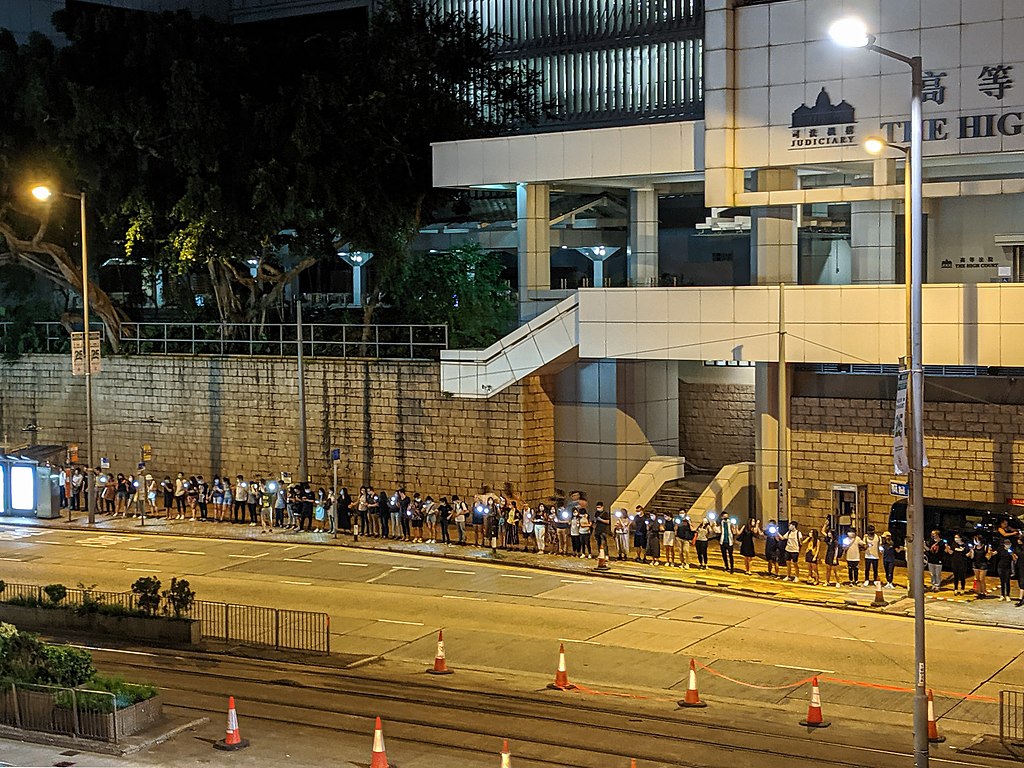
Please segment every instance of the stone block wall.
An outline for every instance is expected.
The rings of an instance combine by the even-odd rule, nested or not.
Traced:
[[[696,466],[714,471],[727,464],[755,460],[755,391],[753,385],[725,383],[679,381],[679,419],[680,453]]]
[[[400,485],[427,493],[475,493],[484,483],[496,488],[508,483],[530,501],[550,495],[554,486],[554,409],[543,379],[535,376],[487,400],[458,400],[441,396],[437,363],[368,361],[309,358],[305,375],[308,464],[314,483],[328,486],[331,480],[330,448],[342,448],[338,482],[351,490],[366,482],[391,491]],[[298,451],[297,367],[295,359],[272,357],[151,356],[105,358],[103,372],[94,378],[94,429],[97,455],[109,457],[114,471],[134,471],[144,442],[152,445],[153,457],[147,468],[156,475],[176,473],[271,475],[285,469],[297,477]],[[32,355],[0,366],[0,442],[79,443],[85,453],[84,381],[71,376],[67,356]],[[28,423],[36,423],[38,433],[21,432]]]
[[[794,398],[791,403],[791,499],[794,517],[808,514],[818,521],[831,511],[831,485],[841,482],[868,486],[868,522],[887,527],[890,507],[895,500],[889,493],[889,481],[895,479],[893,472],[891,433],[894,403],[882,400],[806,398]],[[925,498],[1004,503],[1008,498],[1024,496],[1024,456],[1015,449],[1023,441],[1024,406],[958,402],[928,402],[925,414],[925,440],[929,466],[925,471]]]

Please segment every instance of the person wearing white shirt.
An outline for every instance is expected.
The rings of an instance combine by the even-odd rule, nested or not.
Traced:
[[[859,581],[859,571],[861,556],[861,548],[866,545],[863,539],[851,531],[847,531],[843,536],[842,541],[842,545],[845,549],[845,557],[848,569],[849,582],[851,586],[856,586]]]
[[[876,532],[876,528],[872,525],[867,527],[867,532],[864,542],[865,580],[862,586],[868,586],[878,580],[878,566],[881,553],[881,538]]]
[[[784,578],[789,581],[796,582],[800,580],[800,564],[799,557],[803,541],[803,534],[799,531],[798,522],[789,522],[789,530],[778,538],[785,540],[785,558],[787,566],[787,576]]]

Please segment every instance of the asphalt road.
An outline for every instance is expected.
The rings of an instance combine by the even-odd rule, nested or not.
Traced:
[[[444,627],[449,662],[454,668],[481,670],[520,692],[534,691],[555,672],[558,642],[566,643],[570,678],[598,691],[648,697],[664,709],[685,690],[689,658],[710,668],[700,672],[701,694],[713,703],[757,705],[784,726],[806,712],[809,675],[821,674],[823,703],[830,719],[909,728],[912,655],[911,621],[901,617],[810,607],[675,588],[577,577],[367,550],[168,536],[139,536],[0,526],[0,578],[10,582],[96,584],[100,589],[124,590],[140,575],[187,576],[200,598],[329,612],[332,618],[332,650],[358,658],[381,658],[377,664],[426,665],[433,659],[437,629]],[[929,682],[936,690],[936,711],[953,747],[967,742],[972,735],[996,730],[999,714],[993,700],[1002,688],[1024,688],[1019,630],[936,624],[929,626]]]

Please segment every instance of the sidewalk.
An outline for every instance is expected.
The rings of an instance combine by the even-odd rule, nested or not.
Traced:
[[[84,516],[70,523],[65,519],[43,520],[1,520],[0,525],[44,527],[72,530],[91,530],[131,534],[170,535],[231,540],[280,542],[388,551],[465,561],[490,563],[570,574],[686,587],[799,604],[913,616],[913,604],[906,594],[906,573],[897,570],[896,582],[904,587],[883,591],[887,605],[883,608],[872,607],[876,592],[873,587],[837,588],[790,582],[766,576],[766,563],[761,557],[754,561],[750,577],[740,572],[729,574],[716,561],[717,552],[712,552],[709,570],[662,567],[609,559],[610,571],[596,571],[597,560],[500,550],[493,554],[489,548],[435,544],[419,544],[362,537],[355,543],[350,535],[276,530],[272,533],[262,533],[260,528],[223,523],[147,518],[143,526],[139,519],[98,517],[95,527],[89,527]],[[954,596],[951,589],[945,588],[938,594],[926,593],[926,613],[928,620],[1024,629],[1024,609],[992,598],[980,601],[972,595]],[[998,584],[990,577],[989,594],[998,594]],[[802,575],[806,578],[806,564],[802,563]],[[741,557],[736,564],[742,569]]]

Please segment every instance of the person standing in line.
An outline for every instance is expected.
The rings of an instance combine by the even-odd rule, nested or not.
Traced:
[[[337,529],[350,534],[353,530],[353,516],[352,512],[353,500],[346,487],[342,487],[336,501]]]
[[[274,517],[274,521],[277,528],[285,529],[285,517],[287,506],[287,490],[282,483],[276,481],[272,481],[267,485],[272,488],[273,495]]]
[[[664,519],[662,537],[662,549],[664,556],[666,567],[677,567],[675,556],[676,552],[676,533],[677,523],[674,517],[670,516],[662,519]]]
[[[449,546],[452,544],[449,528],[453,520],[453,508],[447,496],[442,496],[437,507],[437,516],[441,534],[441,540],[444,545]]]
[[[714,525],[707,513],[698,526],[695,532],[694,541],[698,559],[698,569],[703,570],[708,569],[708,555],[709,543],[714,535]]]
[[[1024,539],[1018,537],[1014,550],[1013,558],[1014,564],[1014,573],[1019,589],[1019,598],[1015,604],[1016,608],[1024,606],[1024,558],[1021,554],[1024,549]]]
[[[812,529],[804,545],[805,553],[805,559],[808,565],[809,577],[810,583],[817,585],[820,583],[819,578],[819,564],[821,559],[822,545],[818,529]]]
[[[70,489],[70,474],[66,465],[61,465],[58,475],[59,499],[59,509],[65,509],[69,507]]]
[[[505,522],[505,548],[510,551],[519,545],[519,541],[520,527],[522,523],[522,516],[516,501],[512,500],[509,504],[504,516]]]
[[[931,539],[926,546],[925,555],[929,572],[931,579],[931,592],[939,592],[941,587],[943,556],[945,553],[947,542],[941,538],[941,533],[937,530],[931,531]]]
[[[395,531],[389,528],[392,516],[390,500],[385,490],[379,491],[374,496],[374,490],[370,488],[371,500],[376,500],[376,514],[379,524],[380,538],[384,539],[388,539]]]
[[[694,533],[688,513],[681,510],[678,516],[678,520],[676,528],[676,543],[679,550],[679,562],[680,566],[686,569],[690,569],[691,565],[691,548],[694,537]]]
[[[75,466],[71,474],[71,488],[70,509],[77,512],[80,508],[80,503],[84,480],[84,475],[80,467]]]
[[[238,474],[235,479],[233,490],[232,524],[245,523],[247,508],[247,491],[248,485],[245,481],[243,475]]]
[[[186,509],[187,481],[183,472],[178,472],[173,484],[173,494],[174,508],[176,512],[175,519],[181,520],[185,518]]]
[[[535,538],[535,511],[529,504],[525,504],[521,514],[520,529],[522,545],[522,551],[527,552],[533,551],[535,554],[537,550]]]
[[[656,517],[652,514],[647,515],[647,541],[645,551],[646,556],[644,562],[648,562],[648,557],[650,562],[654,566],[661,566],[661,544],[663,532],[662,529],[663,518]]]
[[[778,525],[775,520],[769,520],[768,524],[765,529],[765,534],[764,555],[767,566],[767,576],[781,578],[780,561],[781,560],[780,553],[782,547]]]
[[[648,532],[648,518],[641,506],[636,505],[634,515],[630,518],[633,531],[633,544],[635,552],[635,561],[647,563],[646,555]]]
[[[574,507],[571,509],[570,526],[570,538],[573,557],[581,557],[580,524],[580,514],[578,508]]]
[[[882,534],[881,550],[883,567],[886,581],[884,588],[894,589],[894,577],[898,552],[904,549],[901,547],[896,547],[891,534],[888,530]]]
[[[987,599],[987,577],[992,557],[992,550],[981,534],[975,534],[971,552],[975,583],[975,589],[978,599]]]
[[[261,532],[273,533],[276,514],[277,493],[272,489],[276,487],[271,480],[265,482],[261,479],[259,484],[260,488],[260,500],[259,504],[261,513],[260,518]]]
[[[841,541],[838,535],[829,525],[827,521],[823,525],[821,531],[825,548],[825,563],[826,567],[825,586],[832,586],[834,576],[834,587],[840,587],[839,564],[842,551]]]
[[[784,549],[784,557],[787,567],[787,573],[785,580],[797,583],[800,579],[800,557],[804,538],[797,522],[790,521],[788,531],[780,537],[785,540]]]
[[[591,533],[592,535],[592,523],[585,507],[581,507],[579,511],[579,526],[580,558],[593,559]]]
[[[197,485],[196,492],[196,501],[199,511],[201,521],[205,523],[208,519],[209,487],[202,475],[197,475],[196,480]]]
[[[557,510],[555,518],[555,527],[557,535],[557,548],[555,554],[562,555],[568,555],[570,551],[571,535],[571,512],[562,505]]]
[[[359,488],[355,502],[356,506],[356,518],[355,523],[358,527],[360,533],[369,536],[373,535],[368,513],[369,506],[368,499],[368,491],[365,485]]]
[[[453,518],[456,524],[458,536],[458,545],[463,546],[467,543],[466,532],[467,517],[470,513],[467,503],[457,495],[453,495]]]
[[[547,526],[548,522],[547,517],[547,506],[543,503],[539,503],[536,508],[533,515],[533,531],[535,546],[534,551],[538,554],[545,554],[546,548]]]
[[[198,496],[198,482],[196,476],[190,476],[185,484],[186,490],[186,504],[190,521],[196,521]]]
[[[945,550],[946,554],[951,557],[951,565],[954,582],[954,595],[966,594],[966,579],[971,572],[970,548],[961,535],[957,532],[952,543],[946,545]]]
[[[724,568],[730,574],[734,573],[734,545],[738,531],[735,519],[727,517],[723,512],[720,519],[720,522],[715,525],[714,532],[718,539]]]
[[[604,503],[600,501],[595,505],[594,522],[595,546],[600,554],[601,549],[605,549],[605,555],[610,557],[609,544],[608,539],[611,532],[612,523],[610,510],[606,509]]]
[[[247,487],[247,494],[246,503],[248,511],[249,523],[249,527],[256,527],[259,522],[259,512],[260,490],[258,481],[255,478]]]
[[[756,555],[755,544],[755,540],[760,534],[760,529],[759,524],[756,518],[750,517],[747,522],[739,531],[737,535],[737,540],[740,545],[740,554],[744,559],[744,571],[745,575],[750,576],[752,563]]]
[[[157,510],[156,504],[157,494],[157,483],[152,474],[145,474],[146,490],[147,514],[151,517],[155,517]]]
[[[612,528],[616,551],[616,560],[623,561],[628,559],[629,551],[629,528],[630,526],[626,511],[622,509],[616,509],[612,514]]]
[[[867,529],[867,533],[864,538],[865,544],[864,558],[865,566],[865,580],[862,586],[869,586],[878,580],[878,567],[880,556],[881,537],[876,532],[874,525],[869,525]]]
[[[859,572],[861,557],[861,550],[864,545],[863,539],[850,530],[845,535],[842,542],[845,552],[845,559],[847,564],[849,581],[849,586],[857,586],[859,583]]]
[[[210,491],[210,501],[212,505],[213,520],[217,522],[221,522],[223,518],[223,504],[224,492],[222,483],[219,475],[215,475],[212,479]]]
[[[999,550],[996,556],[996,570],[1000,583],[1000,601],[1009,602],[1010,598],[1011,582],[1015,569],[1016,554],[1013,548],[1013,540],[1008,537],[1000,537],[999,542]]]

